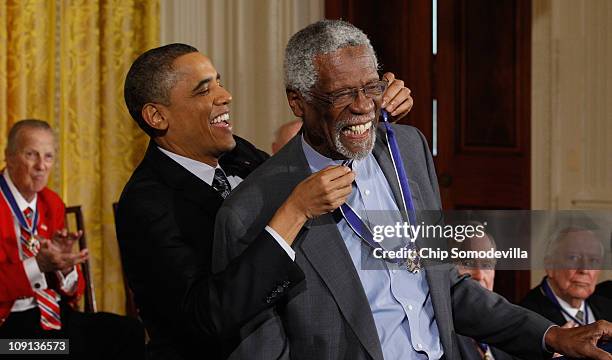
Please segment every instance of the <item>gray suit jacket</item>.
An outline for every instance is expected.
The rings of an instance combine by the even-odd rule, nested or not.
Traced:
[[[306,287],[286,304],[271,311],[267,322],[244,341],[231,358],[266,359],[282,358],[301,359],[383,359],[381,347],[371,311],[365,293],[346,247],[331,215],[323,215],[305,225],[293,245],[296,252],[296,261],[305,274]],[[455,331],[507,350],[525,358],[542,357],[541,344],[543,334],[551,323],[538,315],[511,304],[501,297],[484,289],[477,283],[460,276],[454,268],[446,264],[428,268],[426,272],[436,319],[446,359],[460,358]],[[254,240],[298,183],[310,175],[310,169],[302,150],[300,136],[296,137],[278,153],[253,172],[226,200],[217,215],[213,253],[213,269],[221,270]],[[425,140],[421,133],[413,127],[394,125],[411,188],[416,209],[440,209],[439,191],[432,159]],[[398,203],[401,196],[381,126],[377,139],[373,153],[390,185]]]

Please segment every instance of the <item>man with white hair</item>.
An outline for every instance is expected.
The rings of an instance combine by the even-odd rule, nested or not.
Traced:
[[[539,285],[528,293],[521,305],[538,313],[559,325],[564,325],[568,327],[587,325],[601,319],[612,322],[612,300],[593,294],[603,265],[604,255],[603,244],[593,231],[586,229],[574,227],[570,227],[560,231],[549,245],[545,257],[546,276]]]
[[[263,228],[276,209],[302,179],[328,166],[345,164],[354,170],[356,177],[346,204],[341,206],[342,211],[325,214],[305,223],[292,246],[296,252],[296,262],[305,274],[306,287],[276,311],[269,312],[270,319],[241,344],[234,354],[238,358],[261,359],[281,358],[302,359],[457,359],[459,355],[455,333],[461,333],[526,358],[540,357],[545,351],[545,346],[572,355],[585,355],[604,360],[612,358],[589,343],[594,337],[612,333],[612,324],[602,323],[580,332],[554,327],[543,317],[511,304],[472,281],[464,281],[451,264],[426,269],[418,257],[407,258],[405,263],[389,262],[367,256],[380,247],[372,240],[369,213],[416,224],[414,210],[423,209],[440,210],[439,192],[432,158],[423,135],[413,127],[379,123],[378,117],[394,100],[383,95],[387,81],[378,75],[378,63],[369,39],[362,31],[343,21],[323,20],[310,25],[293,35],[287,46],[285,56],[285,75],[287,99],[294,114],[304,120],[302,134],[288,143],[284,149],[253,172],[221,207],[216,220],[213,267],[219,270],[240,254]]]
[[[7,166],[0,174],[0,339],[69,339],[69,359],[136,359],[144,357],[144,330],[138,320],[104,312],[84,313],[76,311],[73,307],[83,293],[85,284],[79,266],[88,258],[88,250],[74,251],[73,246],[83,234],[79,232],[69,233],[65,228],[65,206],[60,197],[46,186],[55,161],[57,145],[55,136],[48,123],[37,119],[26,119],[16,122],[10,129],[5,153]]]

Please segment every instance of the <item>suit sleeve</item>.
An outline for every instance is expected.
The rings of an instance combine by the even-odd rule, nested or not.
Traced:
[[[516,305],[510,303],[503,297],[482,287],[477,282],[459,275],[456,269],[452,267],[450,274],[452,287],[451,292],[454,325],[457,333],[497,347],[513,355],[523,358],[530,359],[551,357],[542,349],[542,339],[547,329],[553,324],[542,316]],[[478,306],[474,306],[476,302]]]
[[[226,265],[212,276],[209,281],[200,281],[194,284],[191,291],[198,295],[190,297],[190,301],[185,304],[188,313],[197,313],[198,305],[203,299],[197,299],[203,294],[211,299],[211,309],[220,309],[223,316],[216,316],[209,319],[207,314],[199,314],[199,323],[206,323],[210,321],[214,329],[231,329],[243,324],[263,311],[272,307],[304,279],[304,274],[270,233],[264,230],[246,248],[241,254],[233,254],[213,251],[213,258],[223,258],[227,260]],[[223,208],[217,215],[218,224],[215,230],[244,228],[237,216],[232,215],[229,208]],[[206,288],[212,286],[212,291]]]
[[[117,220],[117,229],[125,271],[138,300],[139,296],[155,296],[154,300],[146,299],[153,307],[150,311],[162,312],[173,319],[176,326],[189,326],[188,334],[196,339],[202,335],[219,338],[227,349],[237,346],[239,328],[273,306],[282,299],[285,292],[303,279],[304,275],[269,233],[264,231],[241,256],[230,262],[219,272],[212,274],[197,256],[197,251],[190,245],[178,226],[172,209],[160,207],[160,201],[152,201],[155,195],[147,194],[148,200],[141,197],[121,200]],[[212,236],[208,239],[204,235],[202,241],[212,241]],[[202,229],[212,234],[212,229]]]

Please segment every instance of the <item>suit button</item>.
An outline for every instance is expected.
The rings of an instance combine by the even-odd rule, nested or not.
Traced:
[[[35,283],[34,286],[37,290],[38,289],[41,287],[40,283]]]

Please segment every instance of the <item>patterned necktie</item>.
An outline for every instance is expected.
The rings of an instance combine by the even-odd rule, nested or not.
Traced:
[[[40,325],[45,330],[57,330],[61,329],[60,310],[59,304],[60,296],[54,289],[41,289],[43,290],[34,289],[35,296],[40,312]],[[23,211],[29,230],[20,225],[20,242],[22,251],[26,259],[35,256],[38,252],[40,248],[39,242],[34,240],[34,232],[32,226],[33,210],[28,207]]]
[[[488,345],[484,343],[478,343],[478,346],[482,352],[483,356],[483,360],[489,360],[493,358],[490,355],[490,349]]]
[[[231,191],[231,187],[229,182],[226,176],[221,168],[216,168],[215,171],[214,178],[212,183],[212,187],[218,192],[223,199],[225,199],[229,195]]]
[[[578,321],[579,319],[579,321],[581,325],[584,324],[585,320],[584,316],[584,312],[582,310],[578,310],[578,311],[575,316]]]

